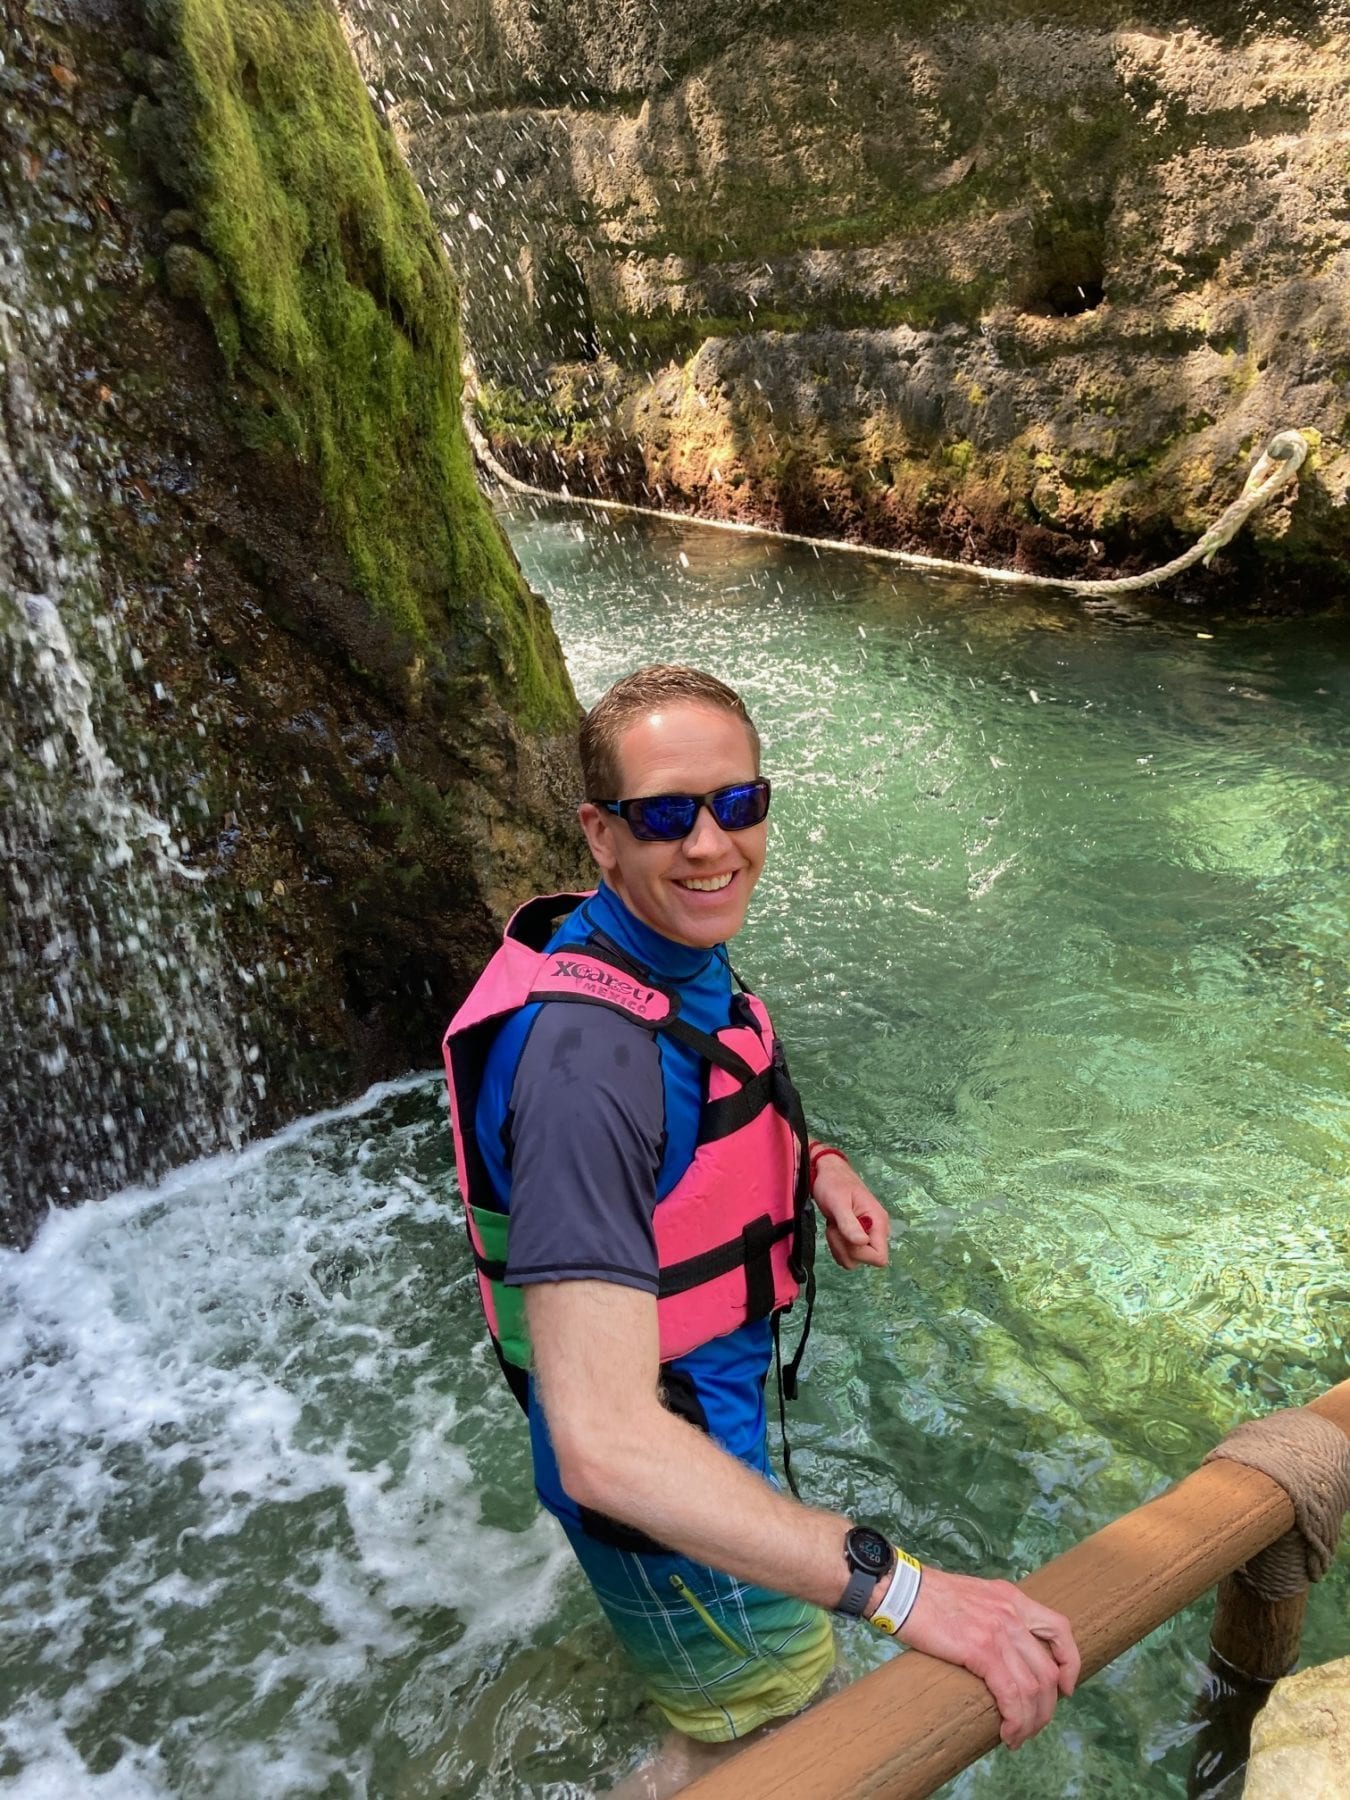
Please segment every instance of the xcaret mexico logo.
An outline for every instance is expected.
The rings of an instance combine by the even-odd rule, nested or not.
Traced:
[[[567,954],[553,956],[550,965],[534,985],[534,992],[557,996],[570,994],[606,1002],[646,1022],[659,1023],[669,1016],[671,1005],[669,997],[663,991],[642,983],[603,963]]]

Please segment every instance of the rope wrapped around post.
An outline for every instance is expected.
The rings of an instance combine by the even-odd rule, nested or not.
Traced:
[[[1218,1792],[1217,1782],[1246,1764],[1253,1722],[1275,1684],[1297,1668],[1309,1586],[1324,1577],[1335,1555],[1344,1516],[1350,1505],[1350,1415],[1327,1416],[1326,1404],[1339,1390],[1311,1406],[1284,1410],[1238,1425],[1204,1460],[1206,1464],[1237,1463],[1260,1474],[1283,1491],[1293,1512],[1293,1526],[1222,1578],[1218,1586],[1211,1629],[1208,1677],[1198,1708],[1189,1793]]]
[[[1294,1528],[1237,1570],[1234,1577],[1267,1603],[1293,1598],[1324,1577],[1335,1555],[1345,1513],[1350,1510],[1350,1440],[1334,1423],[1302,1406],[1240,1423],[1203,1461],[1230,1460],[1262,1472],[1284,1489],[1295,1508]]]

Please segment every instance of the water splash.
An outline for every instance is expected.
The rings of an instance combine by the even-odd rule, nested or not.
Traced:
[[[87,779],[83,797],[92,827],[107,841],[107,866],[119,868],[134,859],[133,840],[144,840],[161,869],[195,882],[205,880],[207,871],[186,866],[169,825],[126,796],[122,774],[109,757],[94,728],[91,709],[94,687],[73,650],[56,602],[46,594],[19,593],[16,598],[29,627],[34,666],[45,681],[54,722],[65,730]],[[42,743],[40,754],[48,769],[53,768],[60,753],[55,733]],[[6,335],[0,319],[0,340]]]
[[[185,859],[190,845],[169,794],[190,792],[190,771],[168,765],[155,771],[125,672],[138,670],[139,656],[118,625],[125,601],[102,563],[89,526],[86,462],[113,454],[64,414],[60,369],[78,303],[46,293],[27,264],[20,216],[16,235],[0,240],[0,747],[0,850],[6,869],[0,908],[0,959],[6,998],[0,1048],[0,1236],[23,1237],[48,1203],[109,1189],[242,1134],[248,1091],[233,1019],[238,1010],[208,891],[208,870]]]
[[[517,1653],[556,1611],[571,1559],[556,1525],[533,1512],[523,1442],[501,1451],[519,1422],[475,1328],[472,1277],[459,1267],[443,1097],[424,1076],[377,1087],[353,1105],[297,1123],[270,1140],[178,1170],[161,1185],[53,1215],[28,1253],[0,1253],[0,1536],[10,1541],[0,1613],[0,1657],[19,1700],[0,1723],[0,1794],[223,1797],[390,1792],[388,1771],[454,1728],[443,1754],[464,1757],[459,1730],[477,1711],[484,1672]],[[494,1473],[516,1496],[480,1520],[480,1492]],[[491,1792],[475,1778],[426,1791]],[[510,1734],[490,1719],[489,1744]]]

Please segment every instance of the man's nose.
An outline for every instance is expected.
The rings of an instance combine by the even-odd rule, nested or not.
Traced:
[[[709,806],[705,803],[700,807],[691,830],[683,842],[684,855],[694,858],[706,858],[722,854],[727,844],[727,834],[717,822]]]

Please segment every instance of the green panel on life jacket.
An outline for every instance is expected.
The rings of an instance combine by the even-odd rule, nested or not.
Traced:
[[[502,1280],[489,1279],[496,1315],[498,1340],[502,1354],[507,1362],[521,1369],[528,1369],[530,1364],[530,1347],[525,1316],[524,1288],[508,1287]],[[503,1212],[475,1206],[471,1210],[486,1261],[504,1268],[506,1263],[509,1216]]]

